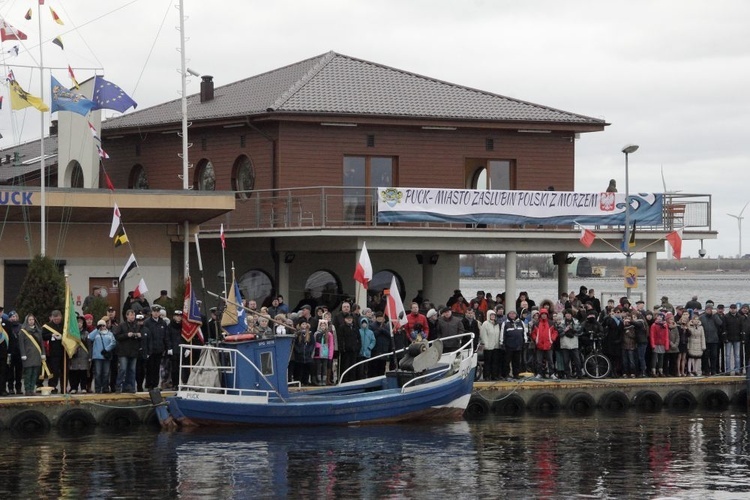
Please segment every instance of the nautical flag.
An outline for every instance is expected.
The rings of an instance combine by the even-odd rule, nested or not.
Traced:
[[[123,226],[121,224],[113,240],[115,248],[121,246],[129,241],[126,233]]]
[[[125,265],[119,276],[119,283],[123,283],[130,271],[138,267],[134,254],[131,253],[131,255]]]
[[[74,74],[73,70],[69,64],[68,67],[68,72],[73,84],[76,89],[77,89],[81,88]]]
[[[32,18],[32,9],[29,9],[25,15],[24,18],[27,20],[31,20]]]
[[[632,221],[632,227],[629,233],[628,243],[626,243],[625,239],[626,237],[624,233],[623,238],[621,242],[621,250],[624,252],[628,252],[630,248],[636,247],[635,231],[636,233],[636,221]]]
[[[226,248],[226,244],[224,232],[223,223],[222,223],[220,227],[220,237],[222,248],[224,249]]]
[[[15,81],[15,77],[13,71],[14,70],[10,70],[6,78],[6,81],[10,82]]]
[[[64,25],[64,23],[57,14],[52,8],[51,6],[49,7],[53,20],[60,25]]]
[[[355,269],[354,280],[362,284],[362,286],[367,290],[369,282],[372,279],[373,273],[372,265],[366,247],[366,243],[363,244],[359,260]]]
[[[104,173],[105,179],[105,184],[108,189],[114,192],[115,190],[115,188],[111,180],[106,172]]]
[[[673,251],[673,255],[675,259],[679,260],[681,259],[682,239],[682,229],[671,232],[665,238],[671,246]]]
[[[387,298],[386,313],[395,328],[398,328],[406,318],[405,310],[396,281],[395,276],[392,276],[391,284]]]
[[[5,21],[4,19],[0,18],[0,41],[4,42],[4,41],[13,39],[18,40],[27,40],[27,35],[22,32]]]
[[[17,45],[15,45],[5,52],[14,56],[18,56],[19,52],[19,46]]]
[[[90,131],[95,140],[101,142],[101,140],[97,133],[97,131],[93,124],[91,122],[87,122]]]
[[[120,221],[121,215],[117,203],[114,203],[113,217],[109,237],[113,238],[116,233],[117,229],[120,225]]]
[[[94,105],[94,103],[81,94],[72,92],[62,85],[52,75],[51,80],[51,113],[58,111],[67,111],[79,114],[85,116],[90,112]]]
[[[58,36],[52,40],[52,43],[59,46],[63,51],[64,49],[64,45],[60,36]]]
[[[202,325],[202,318],[199,307],[192,288],[190,276],[187,277],[186,283],[183,307],[182,336],[187,342],[192,342],[193,337],[197,335],[201,343],[203,343],[203,337],[200,329]]]
[[[99,157],[103,159],[108,159],[110,158],[106,151],[102,149],[99,145],[96,145]]]
[[[11,109],[16,110],[20,110],[30,106],[35,108],[43,112],[49,111],[49,107],[45,104],[41,98],[34,96],[22,89],[20,85],[12,76],[12,71],[9,75],[9,83],[11,91],[10,93],[11,99]]]
[[[138,285],[133,292],[133,298],[137,298],[141,296],[141,295],[145,295],[148,291],[148,289],[143,278],[142,277]]]
[[[246,316],[246,312],[244,308],[240,307],[242,299],[239,287],[233,274],[233,282],[227,300],[226,307],[223,313],[221,321],[221,328],[227,333],[233,335],[247,332]]]
[[[77,317],[75,313],[75,305],[69,283],[66,282],[66,303],[63,328],[62,340],[62,344],[68,356],[72,359],[79,347],[88,353],[88,350],[81,339],[81,333],[78,326]]]
[[[595,240],[596,234],[592,231],[586,228],[582,228],[580,237],[580,241],[586,248],[590,248]]]
[[[126,111],[130,107],[136,108],[138,104],[124,92],[121,88],[114,84],[105,80],[99,76],[95,76],[94,89],[92,99],[96,104],[93,109],[111,109],[122,112]]]
[[[3,99],[4,96],[0,96],[0,109],[2,109]]]

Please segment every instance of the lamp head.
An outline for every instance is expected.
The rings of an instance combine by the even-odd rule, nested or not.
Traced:
[[[626,154],[630,154],[633,153],[639,149],[639,146],[634,144],[630,144],[623,147],[622,152]]]

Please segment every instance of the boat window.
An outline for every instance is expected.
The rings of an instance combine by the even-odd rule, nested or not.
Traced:
[[[246,199],[250,197],[254,188],[255,180],[255,173],[251,159],[245,155],[241,155],[235,162],[233,169],[232,180],[232,184],[233,190],[237,192],[236,197],[240,199]]]
[[[311,274],[308,278],[305,284],[305,299],[313,297],[318,305],[326,305],[330,311],[334,310],[339,304],[343,292],[340,279],[331,271],[327,270],[318,270]]]
[[[261,364],[260,368],[263,375],[274,375],[273,358],[272,352],[261,352],[260,355]]]
[[[195,189],[203,191],[214,191],[215,189],[216,181],[214,168],[210,160],[205,159],[200,161],[196,172],[196,176],[194,184]]]

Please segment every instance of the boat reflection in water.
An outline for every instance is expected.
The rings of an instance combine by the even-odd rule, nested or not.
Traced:
[[[651,498],[656,497],[701,498],[746,498],[750,492],[750,444],[746,414],[729,412],[673,414],[666,411],[646,415],[630,411],[618,417],[598,412],[590,418],[528,416],[433,424],[295,427],[281,429],[259,428],[202,427],[192,431],[160,432],[144,427],[121,433],[105,432],[103,428],[77,438],[55,432],[33,439],[16,437],[6,430],[0,432],[5,451],[0,455],[3,478],[0,484],[2,498],[99,498],[103,497],[162,498],[179,496],[193,498],[331,498],[397,498],[577,498]]]

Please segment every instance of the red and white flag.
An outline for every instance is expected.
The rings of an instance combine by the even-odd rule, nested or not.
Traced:
[[[114,237],[118,229],[121,222],[121,216],[118,205],[114,203],[113,219],[111,225],[110,233],[109,237],[112,238]]]
[[[5,21],[4,19],[0,18],[0,41],[4,42],[4,41],[13,39],[16,40],[27,40],[27,35],[22,32]]]
[[[675,259],[679,260],[681,259],[682,239],[682,229],[671,232],[665,238],[671,246],[673,251],[673,255]]]
[[[596,234],[592,231],[586,228],[582,228],[580,238],[580,242],[587,248],[591,247],[596,238]]]
[[[226,247],[225,235],[224,233],[223,222],[220,227],[220,237],[222,249],[225,249]]]
[[[110,158],[106,151],[102,149],[99,145],[96,145],[99,157],[103,159],[108,159]]]
[[[372,279],[373,273],[372,265],[366,247],[366,243],[363,244],[359,260],[355,270],[354,277],[355,281],[359,282],[367,290],[369,282]]]
[[[136,298],[140,297],[141,295],[145,295],[148,291],[148,289],[143,278],[142,277],[138,285],[133,292],[133,297]]]
[[[98,135],[96,128],[91,122],[87,122],[90,131],[95,140],[101,142],[101,140]]]
[[[395,276],[392,276],[391,284],[387,298],[386,313],[392,323],[394,328],[398,328],[402,323],[406,324],[406,314],[403,302],[400,295]]]

